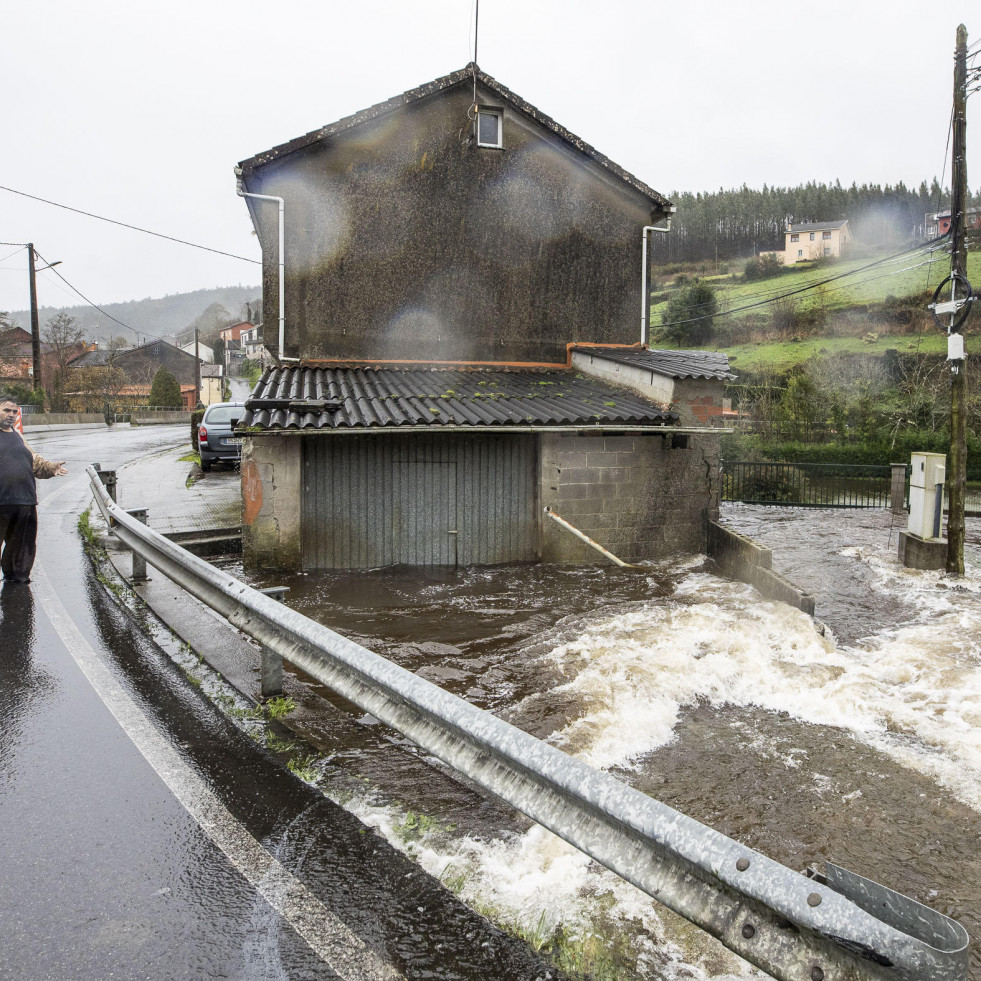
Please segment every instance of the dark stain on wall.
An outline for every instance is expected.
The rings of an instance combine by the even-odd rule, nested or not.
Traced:
[[[641,229],[662,217],[667,203],[617,175],[488,86],[478,85],[477,102],[503,112],[503,149],[479,147],[472,137],[473,84],[467,76],[458,83],[322,138],[306,140],[286,154],[254,158],[246,168],[247,190],[284,197],[286,204],[286,356],[317,358],[471,360],[564,362],[570,341],[632,343],[638,339],[641,278]],[[277,212],[275,203],[251,202],[263,249],[264,322],[268,327],[278,322]]]

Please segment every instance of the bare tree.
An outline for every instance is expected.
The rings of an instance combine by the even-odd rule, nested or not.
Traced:
[[[75,318],[69,314],[60,312],[47,320],[42,335],[55,364],[54,376],[51,381],[52,389],[48,394],[54,411],[65,411],[64,396],[68,365],[70,361],[84,350],[84,331]]]

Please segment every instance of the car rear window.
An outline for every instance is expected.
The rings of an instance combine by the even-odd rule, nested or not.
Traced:
[[[239,406],[226,406],[224,407],[216,407],[208,410],[204,422],[214,424],[228,424],[234,419],[240,418],[243,412],[243,407]]]

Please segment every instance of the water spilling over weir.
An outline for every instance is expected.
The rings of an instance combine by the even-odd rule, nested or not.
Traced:
[[[816,595],[824,635],[807,616],[780,604],[765,602],[748,586],[720,579],[701,559],[647,569],[515,567],[428,574],[412,570],[288,577],[289,605],[455,693],[787,865],[802,870],[830,859],[959,919],[974,937],[981,931],[981,528],[969,520],[966,576],[962,581],[902,569],[896,561],[896,531],[887,512],[826,512],[732,506],[723,515],[728,524],[773,548],[777,569]],[[443,776],[367,717],[355,726],[340,713],[321,724],[327,789],[475,906],[538,943],[560,942],[572,960],[619,978],[755,977],[752,968],[555,837]],[[981,960],[974,950],[971,978],[981,978]]]

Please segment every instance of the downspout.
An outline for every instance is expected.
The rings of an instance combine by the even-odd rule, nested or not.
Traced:
[[[642,298],[640,344],[643,346],[649,343],[649,329],[650,307],[648,291],[647,273],[648,233],[653,232],[666,233],[670,232],[671,214],[666,217],[666,226],[662,227],[653,225],[645,226],[642,231]],[[673,206],[671,212],[676,210]]]
[[[285,339],[285,203],[282,197],[245,192],[241,167],[235,167],[237,194],[242,197],[278,202],[278,249],[279,253],[278,272],[279,314],[279,335],[278,358],[279,362],[290,361],[299,361],[299,358],[287,358],[283,355]]]

